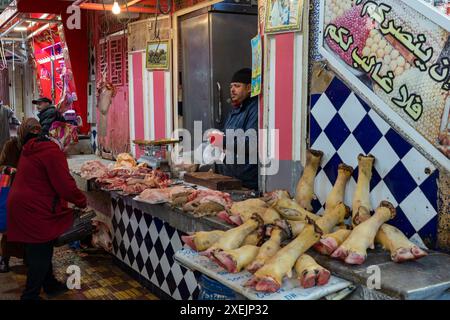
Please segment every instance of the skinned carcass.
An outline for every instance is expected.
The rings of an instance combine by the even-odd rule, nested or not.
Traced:
[[[331,256],[334,258],[339,258],[349,264],[362,264],[365,260],[367,256],[367,248],[374,248],[374,241],[378,231],[383,224],[394,217],[396,212],[394,206],[390,203],[386,201],[382,201],[376,210],[374,215],[360,224],[356,226],[348,237],[339,248],[335,250]]]
[[[300,285],[304,288],[310,288],[316,286],[322,286],[328,283],[331,275],[330,271],[321,266],[310,256],[306,254],[302,254],[298,259],[295,264],[294,268],[297,274],[298,280],[300,281]]]
[[[304,209],[309,211],[313,210],[311,202],[315,196],[314,191],[314,181],[323,156],[323,152],[315,150],[308,150],[306,158],[306,165],[302,176],[298,182],[296,189],[295,201]]]

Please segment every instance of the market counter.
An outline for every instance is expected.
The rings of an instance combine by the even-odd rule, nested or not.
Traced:
[[[119,192],[107,192],[96,189],[95,184],[82,179],[79,174],[80,159],[69,159],[69,164],[78,183],[85,188],[88,194],[102,194],[103,202],[106,197],[108,202],[113,236],[113,252],[116,262],[161,298],[188,299],[196,299],[199,293],[198,277],[201,275],[193,267],[191,271],[175,261],[175,253],[183,249],[181,237],[189,232],[216,230],[226,230],[232,227],[214,217],[197,218],[167,204],[154,205],[136,200]],[[323,266],[331,271],[336,276],[358,285],[365,293],[370,292],[365,298],[378,299],[431,299],[441,297],[450,287],[450,256],[435,252],[417,261],[398,264],[391,261],[388,252],[381,250],[371,251],[366,262],[361,266],[351,266],[328,257],[322,256],[311,250],[309,253]],[[367,290],[367,286],[374,281],[374,272],[380,271],[380,290]],[[90,160],[88,156],[83,156],[83,161]]]

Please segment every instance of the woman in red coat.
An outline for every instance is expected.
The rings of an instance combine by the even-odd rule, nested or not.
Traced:
[[[21,298],[25,300],[33,300],[40,299],[39,295],[42,287],[49,296],[65,291],[66,286],[58,282],[53,274],[52,261],[54,241],[71,227],[73,222],[73,211],[62,206],[62,201],[67,201],[81,208],[86,208],[86,196],[78,189],[74,180],[70,174],[66,157],[63,150],[69,143],[70,135],[65,135],[62,139],[56,139],[51,137],[31,139],[23,148],[14,183],[9,193],[7,206],[8,236],[8,241],[21,242],[25,244],[25,255],[27,259],[28,269],[26,287]]]

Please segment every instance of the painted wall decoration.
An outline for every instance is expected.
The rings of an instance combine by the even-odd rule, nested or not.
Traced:
[[[324,93],[311,95],[310,132],[311,148],[324,151],[324,156],[315,181],[315,192],[318,199],[312,203],[315,212],[323,211],[327,196],[336,180],[338,165],[343,162],[355,168],[353,175],[346,188],[345,197],[345,205],[351,205],[356,186],[358,171],[357,154],[372,154],[375,158],[374,168],[370,186],[370,198],[372,207],[376,207],[382,200],[388,200],[396,206],[397,215],[389,223],[399,228],[412,241],[422,247],[435,248],[436,244],[438,219],[438,184],[439,170],[374,111],[365,101],[342,82],[339,78],[335,77],[327,87]]]
[[[384,0],[321,0],[321,23],[320,51],[334,69],[369,101],[371,105],[391,123],[400,129],[422,152],[446,169],[450,169],[449,127],[450,91],[450,25],[445,17],[438,15],[420,1]]]
[[[298,31],[301,29],[303,13],[304,0],[268,0],[266,7],[266,14],[265,33],[287,32],[292,31]]]
[[[252,97],[257,96],[261,93],[262,71],[262,50],[261,37],[262,36],[258,35],[251,40],[252,54],[252,90],[251,95]]]

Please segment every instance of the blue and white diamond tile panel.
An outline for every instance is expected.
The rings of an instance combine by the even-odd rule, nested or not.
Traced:
[[[200,289],[194,273],[175,262],[173,258],[176,251],[180,250],[183,246],[181,238],[182,233],[163,221],[128,205],[119,197],[112,196],[112,205],[113,217],[112,221],[114,233],[113,238],[113,253],[116,257],[168,295],[177,300],[181,300],[196,299]]]
[[[429,161],[395,131],[371,108],[345,85],[342,81],[335,77],[325,92],[311,97],[310,137],[312,149],[322,150],[325,154],[315,183],[317,199],[314,204],[315,210],[321,212],[327,196],[336,180],[338,165],[343,162],[353,167],[355,171],[347,187],[345,197],[345,203],[350,206],[358,175],[358,165],[357,156],[361,153],[374,155],[376,159],[371,182],[371,201],[373,209],[383,200],[387,200],[397,206],[397,215],[390,223],[398,227],[414,242],[423,247],[434,247],[436,241],[437,227],[437,187],[438,171],[433,164]]]

